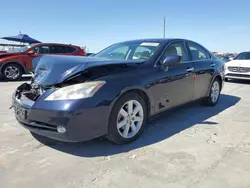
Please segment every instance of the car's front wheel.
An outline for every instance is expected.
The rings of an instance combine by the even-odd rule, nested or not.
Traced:
[[[211,106],[215,106],[217,104],[220,97],[221,88],[221,84],[219,80],[220,79],[215,79],[212,84],[211,88],[210,89],[209,96],[205,99],[204,103],[205,101],[205,105]]]
[[[2,70],[2,75],[5,80],[10,81],[14,81],[19,80],[22,76],[23,72],[21,67],[17,64],[12,63],[5,65]]]
[[[134,92],[130,92],[122,96],[115,104],[112,110],[110,115],[109,126],[108,139],[117,144],[124,144],[129,143],[135,140],[139,135],[142,131],[146,122],[147,118],[147,109],[145,101],[141,96]]]

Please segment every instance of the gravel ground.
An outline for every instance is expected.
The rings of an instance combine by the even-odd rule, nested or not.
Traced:
[[[19,125],[14,118],[13,110],[9,110],[12,92],[22,82],[0,82],[1,99],[0,112],[0,188],[7,188],[65,188],[97,187],[122,188],[133,187],[142,188],[155,187],[159,188],[163,187],[180,188],[186,187],[191,188],[234,188],[250,188],[250,82],[226,82],[219,102],[216,107],[203,107],[199,103],[185,106],[170,113],[165,113],[149,124],[140,138],[132,144],[120,146],[114,145],[105,139],[72,144],[57,142],[44,145],[32,137],[30,133]]]

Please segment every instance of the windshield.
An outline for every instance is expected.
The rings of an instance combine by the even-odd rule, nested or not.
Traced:
[[[32,44],[30,45],[29,45],[19,48],[13,51],[16,52],[23,52],[35,45],[36,44]]]
[[[250,60],[250,52],[245,52],[241,53],[234,58],[234,60]]]
[[[95,55],[95,57],[108,58],[108,59],[117,60],[136,60],[134,61],[143,60],[147,60],[151,58],[155,53],[160,44],[161,43],[151,42],[124,42],[126,43],[121,43],[115,44],[103,50]]]

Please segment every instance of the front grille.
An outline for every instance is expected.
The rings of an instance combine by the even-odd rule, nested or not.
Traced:
[[[241,77],[248,78],[250,78],[250,75],[239,74],[235,74],[229,73],[225,76]]]
[[[228,70],[232,72],[235,72],[246,73],[250,72],[250,68],[246,67],[228,67]]]

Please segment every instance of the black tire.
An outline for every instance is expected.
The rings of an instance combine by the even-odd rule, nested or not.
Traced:
[[[145,100],[140,95],[135,92],[130,92],[125,94],[115,103],[115,104],[111,112],[109,122],[108,139],[114,143],[117,144],[127,144],[135,140],[136,140],[143,130],[147,121],[147,106]],[[136,134],[133,137],[129,138],[124,138],[119,132],[117,126],[117,122],[118,114],[121,108],[130,100],[134,100],[140,103],[141,106],[143,110],[143,119],[142,124],[140,128]]]
[[[204,105],[209,106],[215,106],[218,102],[220,97],[221,87],[221,82],[220,80],[216,78],[213,82],[209,92],[209,96],[204,99]],[[219,93],[216,101],[212,99],[212,89],[214,85],[217,81],[219,88]]]
[[[228,81],[228,78],[223,79],[226,81]]]
[[[21,79],[23,74],[23,70],[20,65],[19,65],[15,63],[11,63],[4,65],[4,67],[2,69],[2,75],[4,80],[9,81],[16,81]],[[15,69],[16,70],[16,74],[18,74],[18,76],[14,77],[14,76],[12,77],[8,76],[7,72],[5,71],[7,70],[11,68],[11,67]]]
[[[61,142],[47,137],[40,135],[30,131],[31,135],[38,141],[45,145],[52,146],[50,145],[55,145],[61,143]]]

